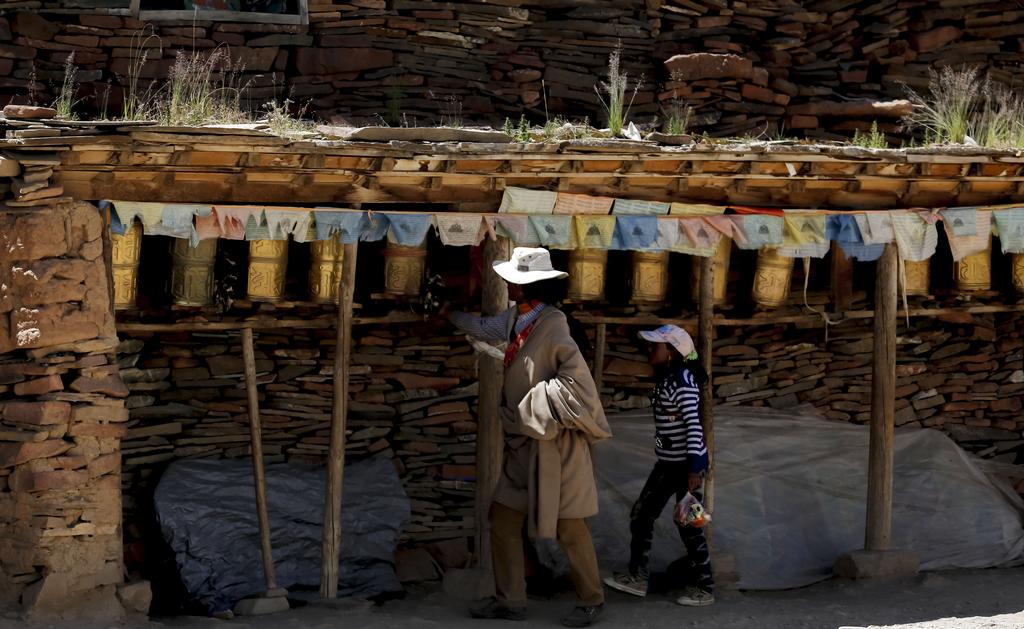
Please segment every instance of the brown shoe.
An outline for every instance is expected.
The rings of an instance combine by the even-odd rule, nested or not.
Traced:
[[[525,607],[509,607],[502,604],[492,597],[476,603],[470,606],[469,611],[471,617],[479,619],[497,619],[518,621],[522,621],[526,619],[526,612]]]
[[[562,621],[562,625],[568,627],[587,627],[593,624],[598,618],[604,609],[604,603],[595,606],[577,607],[568,615]]]

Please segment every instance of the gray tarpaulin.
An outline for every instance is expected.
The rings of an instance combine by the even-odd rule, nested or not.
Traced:
[[[163,534],[174,553],[181,578],[190,595],[214,611],[228,609],[238,600],[265,591],[250,459],[236,460],[180,460],[169,466],[157,486],[154,501]],[[338,594],[366,596],[402,590],[394,571],[395,547],[410,516],[410,503],[389,459],[374,458],[345,466],[342,512],[342,552]],[[325,468],[275,464],[266,466],[268,508],[277,584],[281,587],[307,586],[314,589],[319,586]]]
[[[779,411],[765,408],[719,407],[715,409],[716,469],[713,533],[715,550],[734,554],[742,589],[778,589],[804,586],[829,577],[837,556],[864,546],[868,427],[824,420],[807,411]],[[892,547],[919,552],[923,570],[991,567],[1019,561],[1024,553],[1021,499],[1006,484],[993,480],[980,470],[974,459],[940,431],[912,429],[896,433]],[[628,558],[628,513],[653,465],[653,422],[647,413],[637,412],[610,417],[614,437],[597,445],[596,452],[601,513],[591,521],[599,558],[604,568],[622,569]],[[671,509],[666,507],[656,527],[651,568],[660,570],[685,552],[670,520]]]

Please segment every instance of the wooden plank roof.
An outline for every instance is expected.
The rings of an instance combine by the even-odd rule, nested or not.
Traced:
[[[884,208],[994,204],[1024,201],[1024,153],[965,147],[874,150],[840,145],[810,145],[793,142],[766,142],[669,146],[648,142],[597,139],[525,144],[462,142],[370,142],[322,139],[292,141],[258,132],[150,127],[126,128],[89,135],[9,140],[0,144],[0,150],[10,155],[31,152],[56,153],[61,158],[57,177],[70,197],[88,200],[111,198],[140,201],[320,204],[403,203],[440,203],[473,210],[495,209],[506,185],[628,198],[803,208]]]

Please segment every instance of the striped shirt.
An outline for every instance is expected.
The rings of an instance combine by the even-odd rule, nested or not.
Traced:
[[[671,462],[687,462],[692,473],[704,471],[708,466],[708,456],[699,416],[699,388],[694,376],[688,369],[683,368],[671,372],[657,384],[651,396],[656,431],[655,444],[656,454],[659,460]]]

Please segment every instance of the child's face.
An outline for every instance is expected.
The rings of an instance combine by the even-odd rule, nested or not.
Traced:
[[[650,365],[658,366],[667,364],[672,360],[671,352],[667,343],[648,343],[648,353]]]

